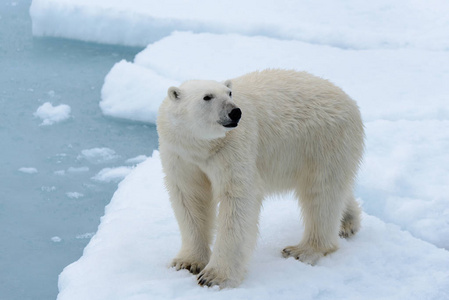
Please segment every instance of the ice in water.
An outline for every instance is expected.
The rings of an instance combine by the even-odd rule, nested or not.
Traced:
[[[2,240],[0,247],[0,299],[55,299],[58,291],[57,284],[59,274],[65,266],[78,259],[91,236],[96,230],[104,210],[117,186],[117,180],[97,181],[91,179],[104,168],[133,167],[126,160],[142,155],[149,156],[158,143],[154,126],[128,122],[116,122],[103,116],[99,107],[101,89],[105,75],[119,59],[132,59],[140,49],[89,44],[60,39],[33,39],[31,32],[31,22],[28,11],[31,1],[11,2],[2,2],[0,6],[0,87],[0,229]]]

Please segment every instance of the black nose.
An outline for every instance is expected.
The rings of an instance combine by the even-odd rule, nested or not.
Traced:
[[[241,113],[242,114],[240,109],[238,108],[234,108],[228,115],[231,120],[234,121],[239,121],[241,117]]]

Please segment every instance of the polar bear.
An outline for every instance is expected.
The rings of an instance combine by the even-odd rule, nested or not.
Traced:
[[[182,237],[182,247],[172,263],[177,270],[186,269],[197,275],[198,284],[202,286],[237,287],[242,281],[258,236],[258,220],[262,200],[266,195],[293,190],[301,206],[305,230],[299,244],[284,248],[281,255],[314,265],[318,259],[338,249],[339,236],[349,237],[359,230],[361,211],[353,195],[353,186],[364,148],[364,130],[358,106],[348,95],[328,81],[304,72],[289,70],[271,69],[251,73],[223,82],[204,80],[190,80],[177,87],[170,87],[160,107],[157,122],[162,164],[165,175],[165,182]],[[216,228],[216,239],[212,252],[210,248],[213,238],[214,228]]]

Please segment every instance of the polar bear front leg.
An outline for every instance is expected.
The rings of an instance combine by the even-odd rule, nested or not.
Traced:
[[[197,274],[206,266],[209,261],[211,251],[210,251],[215,213],[215,206],[212,198],[210,182],[205,175],[197,166],[187,163],[180,159],[173,159],[165,161],[164,169],[166,170],[166,185],[168,189],[172,206],[180,229],[182,240],[182,245],[179,252],[172,262],[171,266],[176,268],[176,270],[187,269],[193,274]]]
[[[242,193],[241,181],[238,186],[226,185],[230,190],[222,191],[219,199],[220,203],[218,218],[218,228],[216,240],[211,258],[207,266],[198,276],[198,283],[202,286],[212,286],[216,285],[222,288],[238,286],[243,279],[246,272],[246,268],[256,243],[258,232],[258,221],[261,205],[261,197],[257,193],[257,189],[253,189],[251,194],[246,192]],[[233,181],[240,181],[236,179]]]

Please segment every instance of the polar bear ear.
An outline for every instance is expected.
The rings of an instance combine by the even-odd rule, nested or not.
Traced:
[[[175,101],[180,99],[181,92],[179,88],[173,86],[169,88],[167,93],[170,99]]]
[[[225,86],[231,89],[232,89],[232,81],[230,80],[226,80],[224,83]]]

